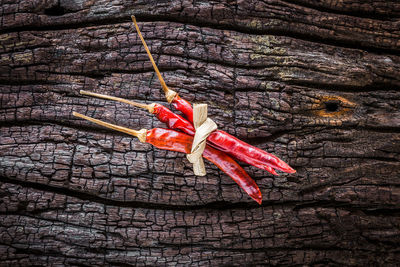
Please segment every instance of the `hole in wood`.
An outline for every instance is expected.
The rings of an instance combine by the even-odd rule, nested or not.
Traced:
[[[345,98],[340,96],[329,95],[327,96],[320,96],[316,102],[314,114],[321,117],[334,118],[338,118],[344,116],[351,115],[353,112],[357,104]]]
[[[66,12],[66,10],[62,7],[59,5],[57,5],[50,8],[46,9],[45,9],[44,13],[49,16],[61,16],[65,14]]]
[[[325,108],[327,112],[337,112],[339,109],[339,103],[336,101],[327,101],[329,102],[325,102]]]

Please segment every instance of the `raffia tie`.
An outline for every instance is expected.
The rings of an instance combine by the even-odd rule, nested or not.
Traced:
[[[191,153],[186,155],[188,160],[193,164],[193,170],[195,175],[200,176],[205,176],[206,172],[202,155],[206,145],[206,140],[210,133],[217,129],[217,126],[215,122],[209,118],[207,118],[207,104],[194,104],[193,109],[193,123],[196,130],[192,145]]]

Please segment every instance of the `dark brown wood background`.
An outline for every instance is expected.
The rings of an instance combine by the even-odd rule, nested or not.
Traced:
[[[331,1],[301,0],[179,1],[1,0],[0,69],[1,106],[0,115],[0,257],[2,266],[30,265],[119,266],[150,265],[323,265],[396,265],[400,259],[400,91],[400,3],[396,1],[335,0]],[[169,86],[187,100],[209,104],[210,114],[221,128],[252,144],[278,155],[298,171],[295,175],[281,174],[278,178],[251,167],[245,167],[259,185],[263,195],[263,203],[260,207],[213,165],[207,164],[208,176],[195,177],[184,155],[157,150],[129,136],[100,128],[71,116],[74,111],[136,129],[162,126],[153,117],[138,109],[113,102],[81,97],[79,90],[84,89],[141,101],[166,103],[141,43],[130,21],[130,14],[136,14],[145,38]]]

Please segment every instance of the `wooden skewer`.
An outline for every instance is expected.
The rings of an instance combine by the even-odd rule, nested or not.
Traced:
[[[121,102],[132,105],[136,107],[147,109],[150,113],[153,113],[154,111],[154,104],[145,104],[132,101],[122,98],[101,94],[96,93],[83,90],[80,90],[80,94],[86,95],[99,98]]]
[[[165,94],[168,102],[171,103],[173,99],[176,95],[177,93],[174,91],[168,88],[153,58],[145,41],[141,33],[137,23],[134,15],[131,16],[131,17],[134,24],[137,32],[148,55],[154,69],[157,75],[162,87]]]
[[[146,137],[147,131],[146,129],[142,129],[138,131],[137,130],[133,130],[128,128],[116,125],[92,118],[76,112],[73,112],[74,117],[75,116],[89,121],[102,126],[108,128],[122,132],[132,135],[136,137],[142,142],[146,142]]]

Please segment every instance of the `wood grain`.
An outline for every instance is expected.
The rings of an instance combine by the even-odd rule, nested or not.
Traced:
[[[0,56],[0,265],[134,266],[299,265],[342,266],[376,265],[395,266],[399,261],[400,205],[400,85],[399,28],[400,4],[396,1],[321,1],[307,0],[285,1],[76,1],[19,1],[3,0],[1,5]],[[256,181],[263,194],[263,206],[257,206],[232,180],[206,161],[207,177],[195,177],[184,154],[157,150],[126,135],[101,128],[71,116],[73,111],[134,129],[164,126],[144,111],[124,104],[81,96],[79,90],[93,91],[148,103],[156,102],[168,105],[143,47],[130,21],[130,14],[135,14],[148,45],[169,87],[191,102],[208,104],[209,115],[221,129],[282,158],[297,170],[296,174],[281,174],[277,177],[248,166],[244,167]]]

